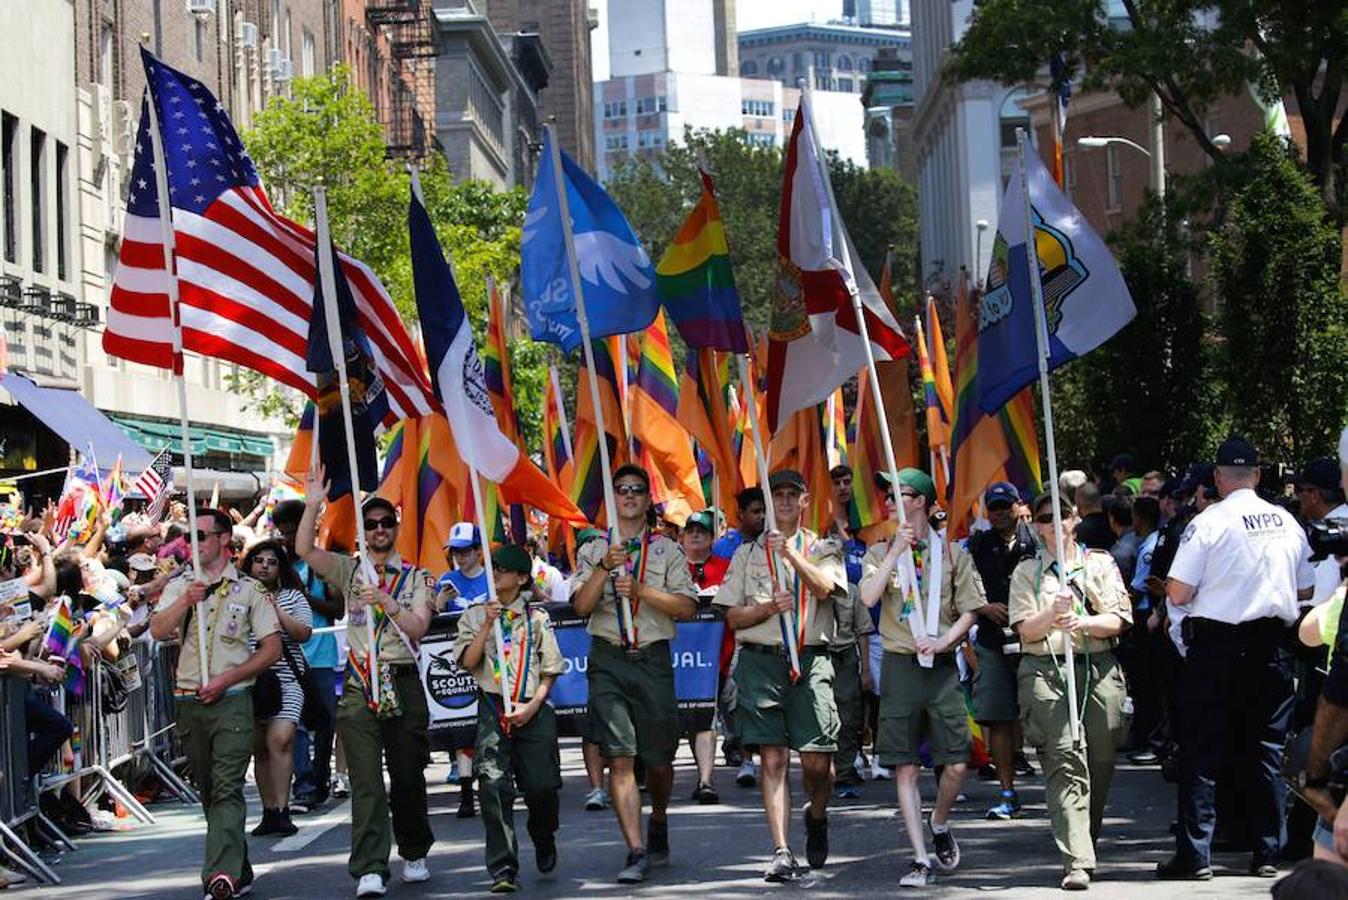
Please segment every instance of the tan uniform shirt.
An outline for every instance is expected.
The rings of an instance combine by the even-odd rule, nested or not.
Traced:
[[[833,601],[846,597],[847,581],[841,543],[831,538],[821,538],[803,527],[790,540],[812,564],[821,569],[833,586],[831,593],[822,599],[809,592],[804,640],[806,646],[826,645],[833,640],[836,626]],[[774,590],[764,535],[754,541],[743,544],[736,550],[719,591],[713,601],[715,605],[728,608],[772,603]],[[780,616],[775,615],[756,625],[736,631],[736,639],[741,643],[783,648],[783,640]],[[784,558],[778,561],[781,586],[795,597],[796,571]]]
[[[689,571],[685,554],[680,546],[661,534],[652,533],[650,537],[644,583],[651,588],[667,593],[685,596],[696,601],[698,590]],[[599,600],[589,617],[587,628],[589,633],[616,646],[624,646],[619,627],[616,592],[613,585],[613,578],[608,578]],[[671,640],[675,634],[675,621],[649,604],[636,604],[635,617],[638,647],[644,647],[661,640]],[[576,570],[571,583],[572,598],[577,594],[608,551],[610,542],[605,537],[590,540],[578,551]]]
[[[427,570],[411,567],[405,579],[401,577],[405,564],[395,552],[389,556],[379,577],[380,589],[391,595],[404,612],[410,612],[426,606],[434,614],[434,580]],[[353,654],[363,660],[368,652],[366,617],[371,612],[367,609],[351,612],[351,603],[358,585],[365,583],[367,576],[359,573],[359,566],[356,557],[342,557],[338,570],[329,581],[332,585],[340,585],[347,604],[347,644]],[[376,637],[379,661],[391,664],[407,664],[416,662],[413,652],[395,627],[395,623],[389,619]]]
[[[979,610],[987,604],[985,590],[972,559],[961,546],[946,541],[944,532],[931,531],[927,540],[942,540],[939,611],[939,625],[935,637],[944,634],[962,614]],[[896,565],[882,596],[882,606],[879,630],[884,651],[915,655],[917,651],[910,620],[903,610],[904,598],[899,585],[900,565]],[[928,616],[930,558],[925,541],[919,541],[917,548],[928,562],[919,578],[919,597],[914,599],[921,607],[925,622]],[[879,542],[869,548],[863,560],[863,581],[879,570],[889,549],[889,542]]]
[[[563,673],[564,661],[547,613],[539,606],[529,609],[522,594],[500,617],[504,635],[512,636],[506,650],[512,665],[510,674],[512,689],[522,670],[525,676],[522,699],[532,698],[537,692],[542,677],[548,675],[557,676]],[[484,627],[486,615],[485,604],[474,604],[464,611],[459,620],[454,649],[455,659],[461,662],[465,651]],[[488,635],[481,661],[472,673],[480,688],[490,694],[502,695],[502,684],[496,680],[494,663],[498,658],[494,636]],[[527,665],[521,663],[521,648],[526,646]],[[513,617],[507,624],[507,613]]]
[[[1132,606],[1117,565],[1109,551],[1087,550],[1084,557],[1084,570],[1079,569],[1072,573],[1070,581],[1077,589],[1079,601],[1084,596],[1094,614],[1115,613],[1128,625],[1132,625]],[[1052,605],[1060,585],[1056,568],[1049,572],[1045,557],[1039,556],[1020,562],[1013,572],[1009,592],[1009,621],[1013,627]],[[1032,642],[1021,641],[1022,653],[1047,656],[1051,651],[1060,654],[1065,650],[1063,632],[1053,630],[1047,638]],[[1114,646],[1115,640],[1087,637],[1080,630],[1073,634],[1073,647],[1078,652],[1102,652]]]
[[[250,637],[262,638],[280,631],[278,619],[269,594],[259,581],[238,572],[233,565],[227,565],[216,588],[190,611],[180,628],[180,651],[177,665],[176,692],[193,693],[202,686],[197,617],[203,615],[207,628],[207,659],[210,678],[242,664],[251,656]],[[156,613],[178,600],[194,579],[190,571],[174,579],[166,585],[155,608]],[[254,679],[248,678],[231,687],[230,693],[249,687]]]

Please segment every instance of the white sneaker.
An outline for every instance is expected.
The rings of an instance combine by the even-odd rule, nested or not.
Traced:
[[[877,761],[873,761],[871,768],[871,778],[874,780],[892,780],[892,771],[880,765]]]
[[[736,783],[742,787],[752,787],[756,785],[758,774],[758,766],[746,759],[742,764],[736,778]]]
[[[430,875],[425,858],[413,860],[407,860],[403,868],[402,879],[404,883],[423,883],[429,881]]]
[[[608,794],[601,788],[597,788],[588,792],[585,798],[584,808],[588,811],[599,811],[608,807],[610,802]]]
[[[356,890],[356,898],[382,897],[388,892],[383,879],[378,873],[367,873],[359,879]]]
[[[870,773],[864,756],[858,752],[854,761],[854,768],[857,774],[863,781],[869,779]]]

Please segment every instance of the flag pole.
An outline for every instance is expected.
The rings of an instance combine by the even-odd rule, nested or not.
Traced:
[[[907,519],[902,500],[896,457],[890,432],[888,417],[883,401],[875,358],[859,290],[852,286],[851,301],[864,351],[873,401],[879,421],[881,437],[899,524],[906,525]],[[899,564],[904,593],[914,597],[913,608],[909,616],[911,630],[914,637],[927,634],[927,626],[911,546],[904,554]],[[814,155],[820,166],[820,174],[832,208],[836,210],[837,205],[826,166],[816,144]],[[815,140],[817,133],[813,115],[812,90],[808,84],[803,95],[810,124],[811,140]],[[931,655],[919,654],[917,658],[922,667],[931,668],[935,661]]]
[[[545,132],[550,147],[561,222],[578,322],[582,337],[582,348],[588,371],[589,390],[599,433],[598,446],[601,460],[603,493],[611,543],[615,542],[618,532],[616,502],[612,480],[611,462],[607,441],[607,434],[599,390],[581,277],[574,242],[561,151],[551,124],[544,124]],[[619,596],[618,600],[626,633],[626,640],[629,645],[636,640],[630,597]]]
[[[573,446],[565,411],[558,372],[555,363],[549,363],[549,376],[552,384],[554,395],[557,399],[559,423],[563,445],[568,459],[573,458]]]
[[[761,434],[753,381],[750,369],[748,353],[736,354],[741,381],[745,392],[745,401],[748,405],[749,421],[765,506],[765,527],[764,534],[777,528],[768,463]],[[795,637],[784,613],[776,613],[792,673],[801,671],[799,652]],[[765,540],[765,549],[775,592],[781,588],[778,571],[771,554],[767,549]]]
[[[150,102],[146,104],[149,116],[149,129],[156,181],[157,205],[163,249],[167,290],[173,325],[172,351],[174,380],[178,397],[181,447],[184,461],[185,484],[192,565],[195,579],[200,580],[202,575],[197,534],[196,498],[194,486],[194,471],[186,388],[183,370],[183,342],[178,279],[176,274],[175,241],[171,218],[170,191],[157,107],[152,91],[147,87]],[[202,687],[208,682],[210,674],[205,616],[195,615]]]
[[[1034,313],[1040,387],[1044,418],[1056,555],[1060,573],[1060,588],[1067,589],[1069,579],[1064,551],[1064,541],[1048,363],[1049,351],[1047,324],[1045,314],[1026,162],[1026,134],[1023,128],[1017,128],[1017,143],[1020,185],[1023,208],[1032,306]],[[1070,736],[1074,744],[1080,739],[1080,728],[1072,635],[1063,634]]]
[[[353,420],[344,346],[337,304],[333,246],[330,236],[325,187],[321,184],[314,187],[314,198],[319,269],[330,352],[336,368],[342,409],[354,512],[358,568],[363,571],[372,586],[378,585],[366,556],[366,537],[363,520],[359,466],[355,445]],[[365,610],[368,673],[372,703],[378,705],[380,691],[375,644],[373,611]],[[318,418],[317,403],[315,409],[315,423]]]

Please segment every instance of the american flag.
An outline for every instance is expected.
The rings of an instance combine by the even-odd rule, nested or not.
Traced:
[[[184,349],[244,365],[314,397],[314,377],[305,368],[306,342],[315,289],[315,234],[273,210],[253,165],[223,107],[202,83],[165,65],[141,49],[148,85],[142,106],[119,262],[115,274],[103,346],[109,354],[150,365],[181,371],[173,349],[174,338],[147,105],[154,101],[162,132],[172,215]],[[429,413],[437,406],[424,367],[389,295],[370,268],[343,254],[340,262],[355,295],[361,326],[368,335],[391,401],[388,422]]]
[[[133,485],[134,489],[143,494],[149,501],[146,514],[151,523],[157,523],[163,516],[173,485],[171,473],[171,461],[166,449],[157,455],[152,462],[138,477]]]

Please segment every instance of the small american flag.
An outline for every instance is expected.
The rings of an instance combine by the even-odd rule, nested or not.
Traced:
[[[147,519],[156,524],[163,516],[173,485],[171,474],[171,461],[166,450],[160,452],[135,481],[134,488],[145,496],[149,502],[146,512]]]

